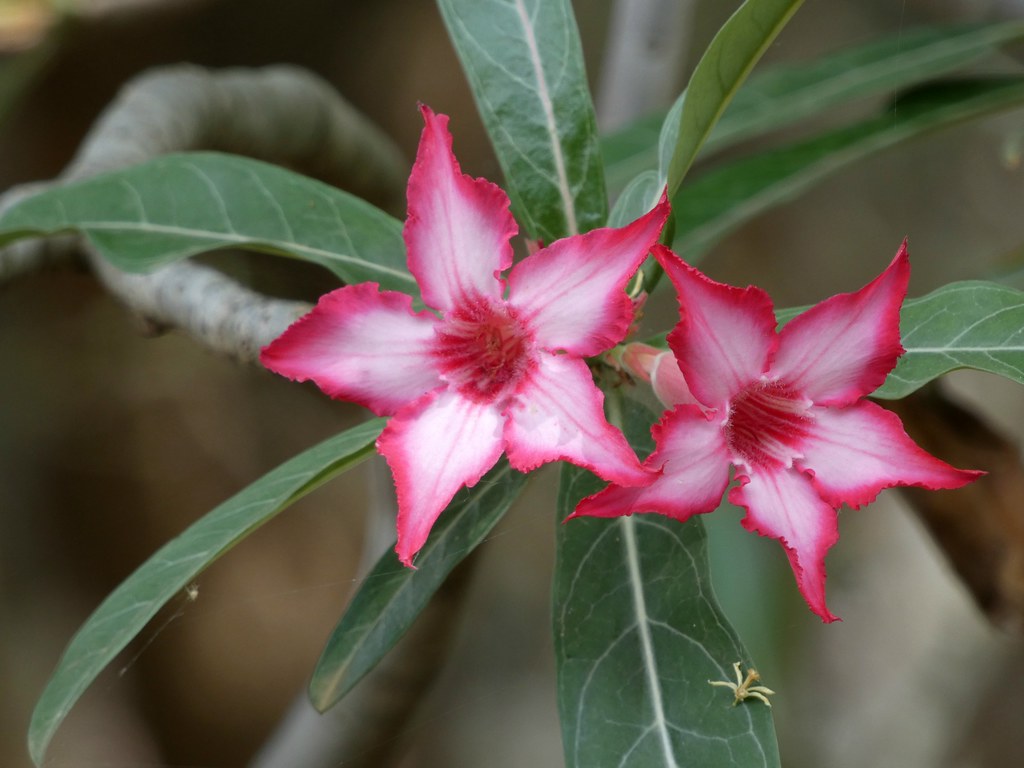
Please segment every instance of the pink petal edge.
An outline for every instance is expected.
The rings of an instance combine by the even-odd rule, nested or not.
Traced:
[[[900,309],[907,291],[911,268],[905,240],[890,265],[874,280],[859,291],[830,297],[791,320],[780,332],[779,345],[771,372],[821,405],[847,405],[872,392],[882,384],[904,350],[900,342]]]
[[[838,539],[837,512],[819,497],[808,478],[796,470],[775,471],[760,471],[747,476],[738,474],[737,479],[741,484],[729,490],[729,502],[746,508],[747,514],[741,522],[744,527],[761,535],[780,540],[788,557],[801,593],[809,606],[825,623],[839,619],[827,609],[825,594],[825,557],[828,550]]]
[[[261,351],[260,360],[265,367],[292,380],[303,381],[311,380],[332,398],[355,402],[369,408],[379,415],[390,415],[407,403],[443,384],[430,353],[437,318],[427,312],[413,312],[411,297],[392,291],[378,292],[377,284],[365,283],[341,288],[322,296],[316,306]]]
[[[615,345],[625,337],[633,318],[633,306],[625,292],[627,282],[644,260],[657,240],[671,209],[667,198],[663,196],[659,203],[648,213],[622,228],[603,228],[557,241],[517,263],[509,274],[509,301],[532,326],[539,346],[552,351],[562,350],[585,357],[595,355]]]
[[[625,487],[613,485],[581,501],[568,519],[583,516],[614,517],[636,513],[653,512],[684,521],[695,515],[713,511],[718,507],[729,482],[730,468],[729,458],[719,421],[709,417],[696,406],[683,405],[667,413],[651,430],[658,445],[643,466],[655,473],[651,484],[641,487]]]
[[[410,566],[414,556],[426,542],[433,524],[460,488],[473,486],[499,459],[502,451],[501,429],[503,418],[496,407],[469,401],[450,391],[435,391],[400,411],[390,420],[377,441],[377,449],[386,459],[393,473],[398,501],[396,553],[403,564]]]
[[[776,320],[771,299],[763,290],[752,286],[743,289],[714,281],[684,262],[670,250],[662,246],[656,246],[653,253],[676,288],[680,309],[680,323],[668,334],[668,344],[675,354],[681,371],[691,391],[702,404],[717,408],[749,383],[758,379],[768,368],[777,344]]]
[[[836,508],[843,503],[855,509],[873,501],[882,489],[897,486],[920,486],[931,490],[959,488],[981,476],[983,472],[957,469],[923,451],[906,433],[898,416],[874,403],[863,401],[844,408],[812,408],[814,419],[809,433],[801,447],[802,457],[796,464],[810,474],[812,483],[824,500]]]
[[[425,304],[435,309],[445,311],[477,297],[501,300],[505,285],[499,274],[512,264],[511,239],[519,230],[509,210],[509,200],[505,192],[491,182],[463,174],[451,148],[452,140],[446,115],[437,115],[424,105],[420,105],[425,125],[408,185],[408,216],[404,230],[409,269],[418,281]]]
[[[538,364],[507,411],[505,434],[506,453],[512,466],[519,471],[528,472],[547,462],[564,460],[592,471],[603,479],[626,485],[640,485],[650,482],[650,475],[642,467],[622,433],[607,423],[603,410],[603,394],[594,382],[584,361],[567,356],[542,353],[538,357]]]

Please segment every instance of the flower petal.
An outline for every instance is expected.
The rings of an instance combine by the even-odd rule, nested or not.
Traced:
[[[471,402],[453,392],[442,390],[430,394],[392,418],[377,441],[378,451],[386,457],[394,476],[398,500],[396,553],[405,565],[411,565],[412,558],[424,544],[435,521],[460,488],[473,485],[497,462],[502,450],[502,416],[494,405]]]
[[[625,292],[626,283],[643,261],[658,238],[669,213],[668,199],[664,197],[651,211],[625,227],[597,229],[587,233],[560,240],[515,264],[509,276],[510,292],[509,301],[531,325],[541,346],[552,351],[562,350],[582,356],[593,356],[611,347],[625,337],[633,317],[633,306]]]
[[[484,179],[476,179],[463,174],[451,148],[452,141],[446,115],[435,115],[428,107],[421,105],[425,125],[408,185],[408,217],[404,230],[409,270],[417,278],[425,304],[445,312],[466,300],[481,296],[497,300],[503,297],[504,284],[498,274],[512,264],[512,251],[509,240],[519,230],[509,210],[509,198],[500,188]]]
[[[716,282],[684,262],[667,248],[658,245],[653,252],[676,288],[680,306],[680,322],[668,336],[669,345],[675,353],[681,370],[690,389],[699,401],[708,407],[719,407],[748,383],[757,379],[766,371],[777,343],[776,321],[771,300],[765,292],[753,286],[743,289]]]
[[[871,502],[882,489],[899,485],[913,485],[935,490],[961,487],[984,473],[958,470],[925,452],[907,435],[898,416],[874,403],[864,401],[845,408],[814,408],[811,412],[815,419],[800,447],[804,457],[796,463],[812,475],[812,483],[822,497],[835,508],[844,503],[854,509]]]
[[[658,446],[643,466],[660,472],[652,484],[642,487],[625,487],[613,485],[581,502],[570,517],[585,516],[612,517],[639,512],[656,512],[684,521],[694,515],[712,511],[718,507],[729,480],[730,467],[729,456],[719,420],[709,418],[696,406],[682,406],[668,413],[652,430]]]
[[[509,418],[505,428],[506,452],[513,467],[525,473],[549,461],[565,460],[592,471],[604,479],[624,485],[637,485],[649,482],[649,474],[644,470],[622,434],[605,421],[603,409],[603,395],[593,382],[589,369],[583,361],[565,356],[541,353],[536,366],[507,413]]]
[[[816,305],[795,318],[782,329],[772,372],[820,405],[846,405],[878,389],[904,350],[900,342],[899,317],[901,305],[907,291],[910,269],[905,240],[891,264],[879,277],[857,292],[836,295]]]
[[[667,351],[661,353],[654,362],[650,377],[654,393],[663,404],[669,407],[682,404],[701,405],[691,391],[675,357],[674,353]]]
[[[781,541],[792,566],[800,591],[812,610],[828,623],[837,619],[827,608],[825,597],[825,556],[827,551],[838,539],[837,516],[835,510],[818,495],[807,476],[793,469],[775,471],[767,470],[737,477],[741,485],[730,490],[729,501],[748,510],[742,524],[747,529]]]
[[[401,407],[443,384],[430,354],[437,318],[427,312],[413,313],[411,297],[394,291],[379,292],[376,284],[366,283],[341,288],[324,295],[310,313],[302,317],[262,350],[260,358],[265,367],[291,379],[301,381],[312,380],[330,397],[360,403],[380,415],[391,415]]]
[[[676,360],[674,353],[639,342],[634,342],[624,346],[618,358],[618,363],[634,377],[650,383],[655,394],[663,405],[670,407],[681,404],[699,404],[689,388]]]
[[[614,366],[624,368],[633,378],[650,383],[652,370],[654,369],[658,356],[666,351],[641,342],[632,342],[612,350],[606,357]]]

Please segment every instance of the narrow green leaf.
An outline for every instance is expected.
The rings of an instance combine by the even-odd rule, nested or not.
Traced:
[[[677,227],[673,247],[690,261],[695,261],[726,234],[771,207],[795,198],[823,179],[847,166],[894,145],[952,125],[1024,104],[1024,79],[973,81],[933,86],[901,101],[896,112],[838,130],[796,145],[773,150],[729,164],[706,174],[685,186],[673,200]]]
[[[704,151],[713,151],[776,128],[797,123],[859,98],[884,93],[897,93],[912,85],[942,76],[990,54],[1005,44],[1024,38],[1024,22],[1016,20],[1008,22],[919,28],[825,57],[818,61],[776,67],[750,79],[748,85],[739,91],[707,141]]]
[[[649,211],[657,201],[664,187],[664,181],[656,171],[650,170],[635,177],[623,191],[609,216],[608,225],[614,227],[621,227]]]
[[[628,221],[650,210],[657,202],[664,189],[673,196],[713,127],[763,52],[804,0],[747,0],[719,31],[695,69],[688,86],[672,106],[660,129],[657,153],[658,173],[644,172],[634,179],[616,202],[614,221]],[[661,278],[661,269],[652,258],[644,267],[643,291],[651,292]],[[672,237],[675,224],[672,219],[662,236],[664,242]],[[678,212],[678,203],[674,202],[673,208]]]
[[[129,271],[143,271],[206,251],[230,247],[243,247],[307,260],[322,265],[347,283],[374,281],[383,287],[414,293],[418,287],[406,268],[401,223],[360,199],[312,179],[250,158],[214,153],[185,153],[167,155],[146,163],[40,193],[11,208],[0,219],[0,243],[28,236],[72,230],[81,232],[112,264]]]
[[[1024,37],[1024,21],[1011,21],[984,25],[964,25],[920,28],[844,50],[811,62],[777,66],[755,75],[739,90],[706,141],[702,153],[719,150],[747,138],[812,117],[857,99],[900,91],[916,83],[941,76],[990,54],[1001,46]],[[678,126],[678,116],[647,116],[601,142],[609,187],[614,190],[622,187],[638,173],[658,163],[655,145],[661,124]]]
[[[386,422],[376,419],[342,433],[289,460],[207,514],[153,555],[104,600],[71,640],[34,711],[29,730],[29,750],[35,765],[42,765],[49,741],[76,701],[112,659],[130,642],[165,603],[184,589],[207,566],[251,532],[310,491],[373,454],[375,440]]]
[[[678,138],[674,148],[667,177],[670,196],[674,194],[709,134],[736,92],[766,49],[800,6],[804,0],[746,0],[717,33],[698,64],[687,87],[679,124]]]
[[[651,170],[657,165],[659,136],[667,118],[663,111],[645,116],[610,134],[601,137],[601,147],[605,165],[605,176],[610,196],[614,199],[620,190],[624,189],[638,174]]]
[[[718,606],[710,583],[704,527],[696,518],[684,524],[653,513],[613,519],[574,519],[559,527],[554,593],[554,628],[559,702],[567,767],[618,766],[622,768],[741,767],[780,765],[770,709],[757,701],[734,706],[730,693],[709,685],[707,680],[732,680],[734,661],[751,662]],[[601,485],[592,475],[568,466],[562,472],[558,514],[562,520],[582,497],[596,491]],[[634,448],[649,452],[652,415],[635,406],[625,419]]]
[[[609,222],[611,226],[620,226],[637,218],[652,209],[656,205],[665,189],[673,150],[678,140],[679,122],[685,99],[685,92],[675,102],[661,126],[657,141],[658,169],[645,171],[633,178],[616,201]]]
[[[366,578],[341,620],[331,634],[314,672],[310,687],[310,697],[315,707],[322,712],[334,705],[387,654],[409,628],[451,571],[475,549],[505,513],[522,490],[526,476],[513,470],[503,461],[473,488],[460,491],[446,511],[442,514],[417,558],[415,570],[402,566],[392,550],[385,554]]]
[[[531,236],[548,242],[602,225],[606,217],[606,194],[593,106],[588,89],[578,31],[569,0],[437,0],[450,35],[462,63],[503,171],[516,218]]]
[[[906,352],[881,388],[874,393],[875,397],[893,399],[904,397],[939,376],[954,369],[969,368],[994,373],[1024,385],[1024,293],[1009,287],[982,281],[966,281],[947,285],[925,296],[905,302],[901,316],[902,342]]]

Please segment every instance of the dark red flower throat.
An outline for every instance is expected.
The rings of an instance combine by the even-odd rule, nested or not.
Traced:
[[[478,402],[490,402],[512,392],[531,367],[532,335],[508,305],[479,299],[464,304],[449,312],[437,329],[434,353],[443,377],[448,381],[464,396]]]
[[[809,402],[781,381],[758,381],[747,385],[730,403],[729,414],[725,427],[727,444],[736,459],[751,468],[774,468],[791,465],[793,458],[798,454],[797,445],[806,436],[811,418],[807,412]]]

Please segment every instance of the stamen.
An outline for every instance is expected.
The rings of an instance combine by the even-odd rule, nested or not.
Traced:
[[[532,366],[532,335],[510,307],[480,299],[467,303],[448,313],[443,324],[436,331],[437,337],[434,353],[445,378],[464,395],[474,400],[491,402],[510,393]]]
[[[737,463],[742,463],[751,468],[790,467],[799,454],[798,446],[802,438],[806,436],[811,417],[806,413],[810,403],[782,382],[764,381],[751,384],[733,399],[725,427],[727,444]]]

